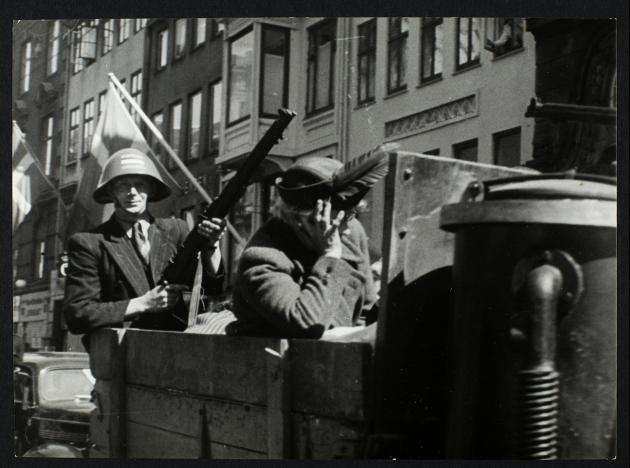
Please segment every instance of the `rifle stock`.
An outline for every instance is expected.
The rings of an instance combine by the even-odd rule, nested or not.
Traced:
[[[200,217],[201,219],[220,218],[226,217],[234,205],[244,193],[250,180],[271,149],[281,138],[283,132],[296,114],[296,113],[287,109],[280,109],[278,117],[256,145],[232,179]],[[162,275],[160,283],[171,283],[184,284],[191,288],[194,278],[196,255],[207,241],[196,230],[192,230],[179,250],[170,260]]]

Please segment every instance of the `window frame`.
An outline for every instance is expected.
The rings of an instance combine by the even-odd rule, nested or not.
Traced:
[[[177,100],[172,103],[168,106],[169,111],[168,118],[168,142],[171,147],[177,156],[181,158],[182,141],[183,115],[183,105],[181,100]],[[174,129],[173,126],[173,115],[175,107],[179,107],[179,122],[180,126],[179,131],[179,137],[176,145],[174,145],[175,142],[173,136]],[[167,162],[167,167],[171,168],[174,167],[174,162],[169,158]]]
[[[272,30],[282,32],[285,37],[285,48],[283,78],[283,84],[281,108],[288,108],[289,81],[290,59],[290,29],[284,27],[266,24],[263,24],[261,28],[260,62],[259,97],[259,117],[275,118],[278,113],[265,112],[264,105],[264,96],[263,89],[265,76],[264,75],[265,66],[264,39],[265,30]]]
[[[102,21],[102,35],[101,52],[101,56],[104,56],[113,50],[115,39],[115,23],[114,19],[110,18]]]
[[[129,93],[131,97],[140,107],[142,106],[143,78],[142,69],[140,69],[130,75],[130,88]],[[140,116],[130,104],[131,110],[130,114],[138,126],[141,121]]]
[[[188,29],[188,18],[177,18],[173,23],[173,31],[172,52],[173,62],[181,60],[186,54],[187,41]],[[178,40],[178,24],[183,24],[183,42],[180,54],[177,52]]]
[[[202,131],[203,107],[203,89],[200,88],[188,95],[187,108],[186,143],[186,149],[185,158],[187,161],[191,161],[201,159]],[[191,152],[193,136],[192,134],[193,126],[192,128],[193,110],[193,100],[195,96],[199,96],[199,106],[197,146],[197,153],[194,157]]]
[[[117,44],[119,45],[123,43],[128,40],[131,34],[131,26],[130,22],[131,22],[129,18],[120,18],[117,23],[118,23]]]
[[[338,30],[337,18],[326,18],[308,28],[307,71],[307,82],[306,105],[305,115],[308,117],[334,108],[335,100],[334,101],[336,68],[335,66],[336,54],[336,41]],[[317,93],[317,80],[318,46],[320,45],[316,35],[332,24],[334,34],[334,38],[331,42],[331,47],[328,82],[328,102],[321,107],[317,107],[316,99]],[[311,67],[314,67],[313,78],[311,83]]]
[[[79,132],[81,120],[81,108],[82,107],[78,106],[70,110],[69,115],[69,121],[68,144],[68,149],[66,161],[67,164],[75,163],[79,157],[79,152],[81,148],[81,143],[80,138],[78,138],[76,151],[73,153],[71,152],[73,132]],[[71,160],[70,157],[74,153],[74,156]],[[77,135],[81,136],[79,133]]]
[[[61,20],[53,20],[48,27],[46,71],[46,76],[49,77],[53,75],[59,71],[59,58],[61,47]]]
[[[84,102],[83,107],[83,125],[81,137],[81,153],[82,157],[86,157],[89,155],[90,149],[87,145],[91,145],[91,140],[94,133],[94,122],[95,114],[94,103],[94,99],[90,98]],[[88,110],[91,112],[88,115]],[[88,131],[86,134],[86,129]]]
[[[452,155],[453,159],[455,159],[467,161],[478,162],[479,156],[479,151],[478,153],[479,145],[479,138],[471,138],[473,139],[466,140],[456,143],[452,145]],[[456,152],[466,149],[472,148],[473,147],[477,148],[475,160],[471,160],[457,157]]]
[[[214,155],[218,154],[220,150],[221,130],[221,122],[223,110],[222,108],[223,82],[220,78],[209,84],[208,93],[208,112],[206,113],[208,116],[208,139],[206,152],[210,155]],[[216,86],[221,86],[218,96],[219,100],[218,118],[219,126],[217,133],[216,144],[216,148],[213,142],[213,129],[215,115],[214,111],[215,105],[215,95],[214,90]]]
[[[481,29],[480,18],[474,17],[456,17],[455,54],[455,59],[456,71],[464,70],[480,64],[481,52],[482,45],[481,42]],[[461,20],[468,20],[468,32],[466,49],[467,61],[463,63],[459,63],[460,55],[460,45],[459,41],[461,25],[460,27]],[[473,23],[477,25],[477,30],[479,31],[480,41],[478,45],[479,52],[476,59],[471,60],[473,39],[472,28]]]
[[[508,129],[493,133],[492,136],[492,142],[493,146],[492,150],[493,156],[493,164],[497,165],[501,165],[507,167],[516,167],[521,165],[522,155],[521,141],[522,135],[522,130],[520,126],[516,126]],[[515,135],[519,136],[518,142],[519,150],[518,160],[518,164],[511,166],[506,166],[499,163],[498,150],[499,148],[497,144],[499,139]]]
[[[435,68],[436,58],[438,53],[436,45],[437,41],[437,28],[444,26],[444,17],[421,17],[420,48],[420,83],[423,84],[431,82],[442,78],[443,68],[443,62],[442,65],[442,70],[439,72],[435,72]],[[425,76],[425,43],[429,38],[430,34],[431,46],[431,73]],[[442,50],[440,50],[440,54],[443,56]]]
[[[134,34],[138,33],[140,31],[146,27],[147,22],[147,18],[135,18],[133,28],[134,26]]]
[[[497,22],[505,19],[511,23],[510,28],[511,26],[512,35],[507,44],[505,44],[496,48],[487,48],[487,50],[491,51],[494,59],[500,58],[511,52],[521,50],[524,48],[524,39],[523,35],[525,30],[522,17],[499,17],[497,18],[488,18],[494,22],[493,28],[494,36],[491,40],[496,40],[498,31]],[[488,30],[487,23],[486,24],[486,30]],[[517,23],[520,27],[516,27]],[[515,34],[516,30],[519,34]],[[486,33],[486,40],[488,33]]]
[[[403,91],[407,89],[407,76],[408,69],[406,52],[403,56],[403,51],[407,52],[407,48],[409,32],[409,23],[407,30],[403,31],[401,26],[400,31],[392,33],[392,21],[396,18],[400,18],[402,23],[403,18],[409,17],[389,17],[388,22],[387,51],[387,94],[390,95]],[[397,68],[398,83],[392,87],[390,70],[392,65],[392,50],[395,46],[398,50],[399,54],[399,60]],[[403,62],[405,72],[403,77],[402,69],[403,68]]]
[[[54,113],[51,113],[43,118],[42,132],[43,138],[42,147],[43,147],[41,152],[44,156],[43,167],[45,175],[51,176],[52,172],[52,161],[54,157],[54,138],[55,122]]]
[[[98,103],[97,118],[97,122],[100,117],[102,113],[106,98],[108,90],[106,89],[98,93]]]
[[[225,30],[225,25],[217,20],[212,18],[210,18],[211,22],[210,40],[214,40],[218,38],[222,37]]]
[[[191,47],[192,45],[192,50],[196,50],[202,46],[207,41],[208,37],[208,18],[193,18],[192,25],[192,40]],[[203,39],[199,41],[199,25],[202,21],[204,25]]]
[[[160,109],[152,114],[151,121],[163,136],[166,122],[164,110]],[[160,159],[162,155],[162,147],[158,139],[151,132],[149,145],[155,156]],[[160,116],[162,120],[161,124],[159,126],[156,122],[156,116]],[[170,127],[169,130],[170,133]]]
[[[226,126],[229,127],[246,120],[251,117],[251,108],[249,113],[234,120],[235,121],[230,121],[231,85],[230,87],[231,79],[231,55],[232,46],[235,42],[248,34],[252,33],[252,49],[255,53],[256,47],[254,34],[252,25],[237,34],[228,41],[227,72],[227,96],[225,110],[226,114]],[[253,71],[254,63],[252,60],[252,76],[250,85],[254,86],[254,80]],[[254,59],[253,54],[251,59]]]
[[[362,23],[357,27],[357,31],[359,38],[357,49],[357,100],[358,106],[376,101],[375,100],[376,56],[377,32],[377,19],[373,18]],[[367,56],[367,65],[368,67],[366,81],[366,95],[363,99],[361,94],[362,84],[361,59]],[[364,36],[362,30],[369,28],[368,34],[373,34],[372,41],[362,48],[362,39]],[[372,95],[370,95],[370,88],[372,91]]]
[[[163,70],[168,66],[169,60],[169,27],[164,27],[156,32],[156,47],[155,72]],[[161,58],[164,58],[164,63],[162,64]]]
[[[25,94],[31,90],[31,84],[33,60],[33,42],[31,38],[29,38],[22,43],[19,82],[19,86],[20,94]]]

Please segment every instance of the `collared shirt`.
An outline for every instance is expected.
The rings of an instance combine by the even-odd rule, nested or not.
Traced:
[[[123,229],[127,237],[131,240],[133,233],[133,226],[136,222],[131,222],[120,219],[121,218],[115,217],[116,220],[120,225]],[[147,240],[149,238],[149,228],[151,224],[151,219],[140,218],[139,222],[142,232]]]

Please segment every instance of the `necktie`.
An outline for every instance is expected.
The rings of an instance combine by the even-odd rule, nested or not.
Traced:
[[[132,228],[132,239],[134,243],[137,250],[145,264],[149,263],[150,244],[142,229],[140,222],[136,222]]]

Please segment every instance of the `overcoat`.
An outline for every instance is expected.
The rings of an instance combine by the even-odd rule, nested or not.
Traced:
[[[64,313],[70,332],[77,334],[87,334],[96,328],[130,326],[135,328],[181,330],[186,326],[186,310],[182,301],[173,309],[163,312],[141,314],[131,322],[124,322],[123,317],[130,299],[143,295],[157,283],[167,263],[184,241],[189,232],[186,222],[180,219],[168,218],[155,218],[149,229],[150,254],[149,269],[145,269],[131,242],[113,215],[109,220],[91,231],[75,234],[69,239],[68,246],[69,265],[64,302]],[[221,292],[223,279],[222,269],[216,277],[204,273],[202,285],[206,294],[217,294]]]
[[[233,312],[238,320],[228,326],[227,334],[239,334],[287,337],[319,338],[328,328],[356,325],[363,313],[375,304],[377,297],[370,269],[367,237],[361,224],[354,218],[349,223],[350,235],[342,237],[343,246],[341,259],[320,256],[303,245],[285,222],[273,217],[254,235],[241,255],[233,292]]]

